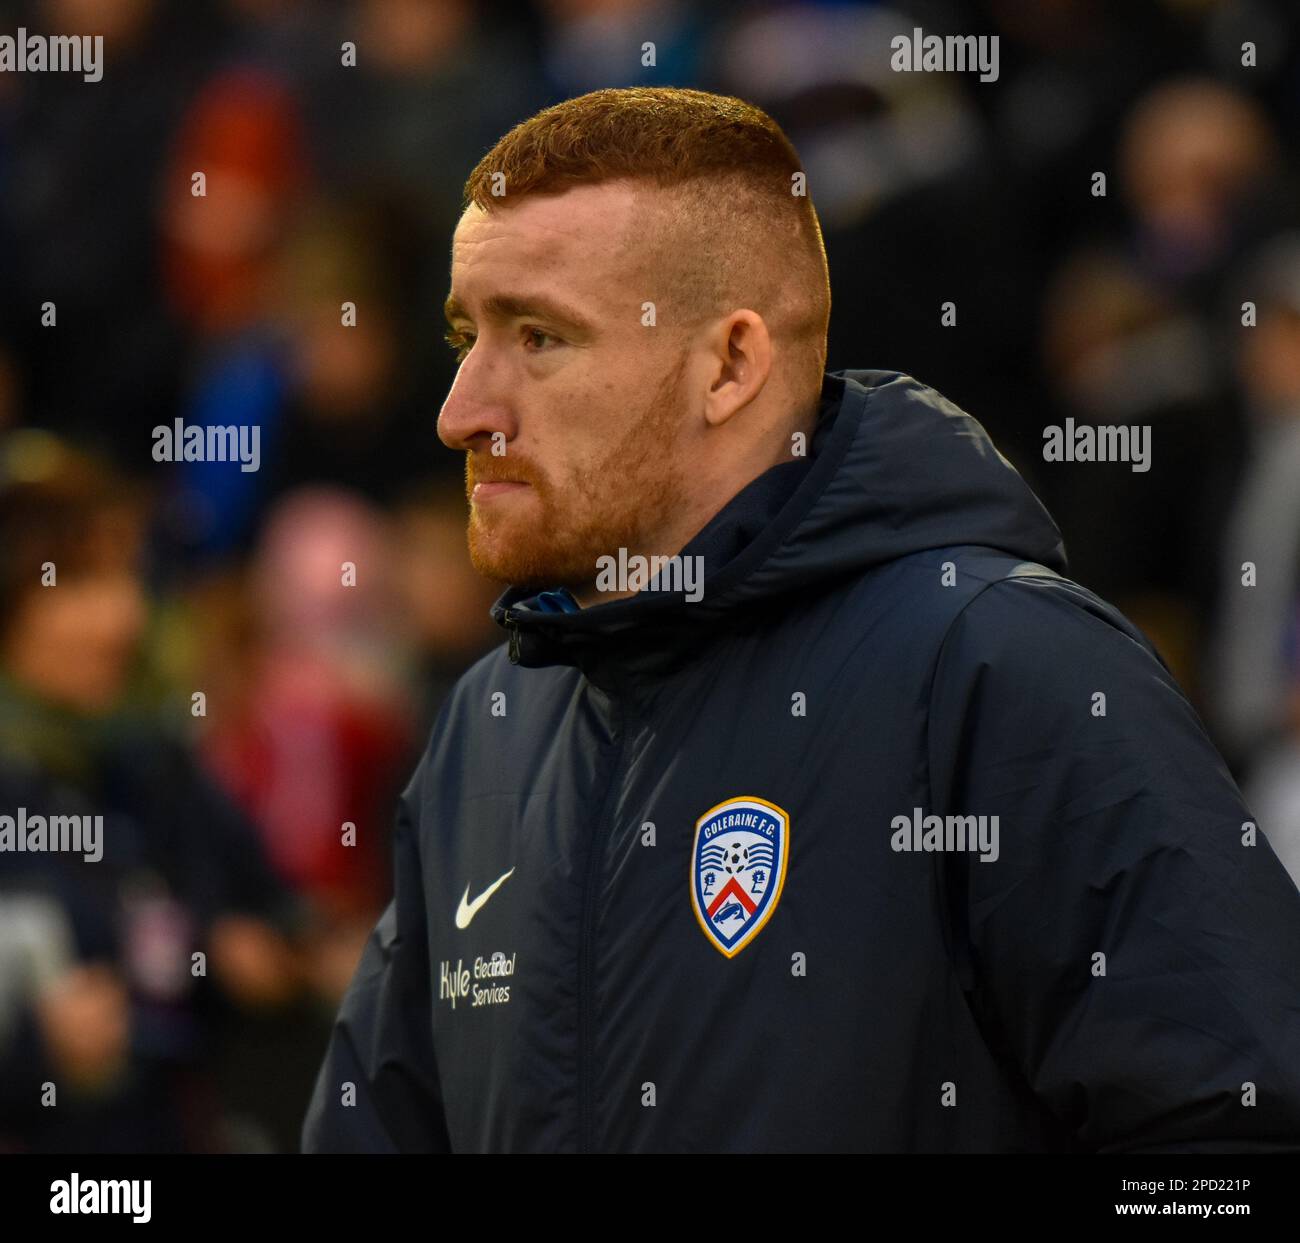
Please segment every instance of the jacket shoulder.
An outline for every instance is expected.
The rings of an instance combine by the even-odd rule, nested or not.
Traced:
[[[1014,608],[1019,594],[990,590],[1004,584],[1026,584],[1076,594],[1081,602],[1086,598],[1100,608],[1109,608],[1082,588],[1043,564],[1025,560],[993,548],[976,545],[955,545],[914,552],[862,573],[848,590],[847,599],[854,611],[883,607],[905,609],[915,641],[928,640],[933,648],[938,646],[956,623],[976,600],[988,595],[987,609],[994,614]]]

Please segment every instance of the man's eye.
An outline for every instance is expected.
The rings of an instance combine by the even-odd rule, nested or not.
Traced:
[[[463,361],[473,344],[473,337],[458,329],[449,329],[445,334],[445,339],[450,347],[456,351],[456,362]]]
[[[555,343],[559,340],[539,327],[529,326],[523,329],[523,336],[526,343],[535,346],[530,352],[543,352],[549,347],[537,343],[537,337],[547,342]]]
[[[558,338],[538,327],[529,326],[522,330],[522,340],[528,351],[534,353],[545,352],[559,342]],[[458,329],[448,329],[444,335],[446,342],[456,353],[456,362],[463,361],[474,344],[476,338],[471,334]]]

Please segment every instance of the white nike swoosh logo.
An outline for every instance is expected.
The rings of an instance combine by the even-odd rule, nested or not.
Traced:
[[[469,893],[468,885],[457,909],[455,917],[455,926],[459,929],[466,929],[476,914],[511,874],[516,869],[512,868],[501,876],[471,902],[468,901]]]

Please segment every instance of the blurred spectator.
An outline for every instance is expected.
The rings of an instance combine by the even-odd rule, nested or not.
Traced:
[[[1197,291],[1197,282],[1222,276],[1224,264],[1267,227],[1273,210],[1268,195],[1276,179],[1277,143],[1266,114],[1255,101],[1236,90],[1206,79],[1164,83],[1144,97],[1127,120],[1118,155],[1123,185],[1133,218],[1132,249],[1142,267],[1167,284]]]
[[[422,745],[448,692],[465,669],[500,642],[500,629],[490,618],[490,608],[501,593],[500,586],[478,576],[468,560],[466,544],[466,508],[463,493],[439,491],[430,480],[422,489],[410,492],[396,513],[396,584],[400,599],[400,619],[414,658],[413,680],[418,689],[420,714],[416,737]]]
[[[145,462],[155,412],[173,405],[183,363],[183,332],[159,294],[155,213],[165,157],[176,113],[195,88],[214,49],[204,4],[179,7],[150,0],[46,0],[27,6],[7,32],[22,22],[35,32],[97,31],[103,35],[107,70],[99,83],[85,84],[75,75],[52,73],[1,74],[0,90],[11,89],[6,139],[0,139],[0,240],[13,239],[0,260],[0,324],[9,323],[21,361],[27,408],[36,424],[68,433],[129,465]],[[57,326],[42,324],[43,305],[53,303]]]
[[[680,0],[541,0],[544,29],[543,62],[552,94],[559,100],[601,88],[638,85],[698,86],[708,24],[714,17],[708,6],[692,5]]]
[[[277,439],[271,446],[264,491],[268,502],[301,485],[316,482],[337,484],[379,503],[388,499],[437,458],[440,465],[446,456],[438,443],[426,396],[409,390],[406,340],[401,321],[398,258],[384,249],[386,216],[366,203],[335,207],[320,200],[302,215],[279,260],[275,313],[284,342],[283,361],[288,385]],[[341,308],[350,302],[356,312],[345,327]]]
[[[204,746],[216,773],[261,828],[265,848],[283,877],[330,918],[355,920],[360,936],[369,931],[388,885],[386,846],[394,801],[411,757],[410,717],[413,707],[402,684],[402,651],[397,642],[388,531],[383,517],[356,497],[320,488],[287,496],[272,515],[254,559],[249,582],[253,640],[243,666],[225,674]],[[354,845],[341,842],[344,824],[354,825]]]
[[[1234,755],[1257,759],[1262,749],[1278,749],[1293,756],[1300,734],[1297,696],[1300,691],[1300,666],[1295,639],[1296,612],[1300,603],[1300,387],[1300,232],[1274,239],[1251,263],[1238,286],[1257,306],[1257,326],[1241,330],[1237,362],[1249,412],[1250,455],[1222,545],[1222,605],[1215,665],[1216,723]],[[1272,755],[1270,785],[1280,782],[1278,754]],[[1244,585],[1248,564],[1254,567],[1253,585]],[[1300,817],[1300,799],[1292,803],[1291,818]]]
[[[294,928],[297,911],[271,873],[254,833],[196,767],[180,738],[128,704],[128,679],[146,615],[139,565],[141,506],[106,469],[41,433],[17,433],[6,443],[0,507],[0,807],[7,814],[102,816],[102,859],[66,852],[0,853],[0,877],[6,926],[0,963],[0,1145],[38,1151],[205,1150],[230,1143],[208,1072],[223,1008],[277,1004],[297,989],[296,958],[280,931]],[[56,1107],[41,1102],[47,1080],[58,1090]],[[207,955],[212,974],[193,972],[197,952]]]
[[[203,336],[234,332],[254,321],[265,306],[265,286],[276,244],[307,181],[305,142],[295,101],[280,81],[267,73],[238,68],[218,75],[207,83],[184,119],[164,186],[163,265],[167,290],[175,311]]]
[[[787,4],[737,8],[734,21],[720,33],[711,87],[752,100],[779,120],[799,151],[822,225],[833,281],[827,369],[878,365],[912,372],[979,416],[996,409],[1000,418],[999,443],[1026,442],[1022,431],[1033,396],[1026,384],[1024,358],[1031,348],[1033,290],[1021,249],[1022,203],[1005,193],[986,126],[955,75],[898,73],[891,66],[891,37],[912,31],[915,21],[902,6]],[[956,308],[956,329],[941,322],[946,303]]]
[[[542,80],[536,34],[524,4],[478,0],[355,0],[338,24],[339,38],[356,44],[356,66],[341,67],[338,47],[312,83],[305,99],[315,164],[331,201],[365,204],[373,231],[363,242],[372,254],[381,251],[394,277],[392,306],[406,381],[397,390],[420,393],[425,409],[437,410],[429,395],[445,391],[455,373],[450,352],[440,349],[450,237],[460,213],[464,175],[501,134],[549,101]]]
[[[319,201],[303,207],[295,226],[266,260],[268,295],[260,304],[258,322],[240,333],[211,341],[196,375],[187,421],[207,426],[250,426],[259,428],[260,464],[256,472],[230,471],[225,463],[193,462],[176,466],[169,509],[169,532],[188,550],[217,557],[250,548],[274,499],[304,482],[332,482],[381,500],[430,459],[435,438],[430,417],[398,388],[407,373],[401,366],[395,296],[387,258],[379,252],[380,224],[364,207],[336,208]]]
[[[1211,358],[1209,329],[1115,251],[1092,247],[1070,255],[1050,285],[1043,312],[1044,373],[1051,377],[1054,422],[1149,429],[1150,454],[1146,470],[1135,472],[1127,461],[1074,465],[1037,463],[1032,473],[1066,536],[1072,574],[1120,607],[1148,633],[1185,687],[1194,692],[1200,624],[1213,596],[1213,554],[1223,503],[1209,485],[1232,452],[1235,425],[1225,412]],[[1189,477],[1206,483],[1202,492],[1188,492]]]

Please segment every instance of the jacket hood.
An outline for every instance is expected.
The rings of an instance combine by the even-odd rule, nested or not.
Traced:
[[[932,389],[901,373],[875,370],[847,370],[824,374],[817,428],[810,458],[775,467],[743,489],[680,553],[704,556],[702,592],[652,590],[573,612],[547,612],[535,607],[537,592],[512,586],[492,608],[492,617],[510,632],[510,660],[526,666],[575,664],[600,684],[604,670],[651,673],[698,644],[708,630],[735,623],[796,594],[805,594],[909,554],[958,545],[981,545],[1064,572],[1066,565],[1061,534],[1043,506],[977,421]]]

